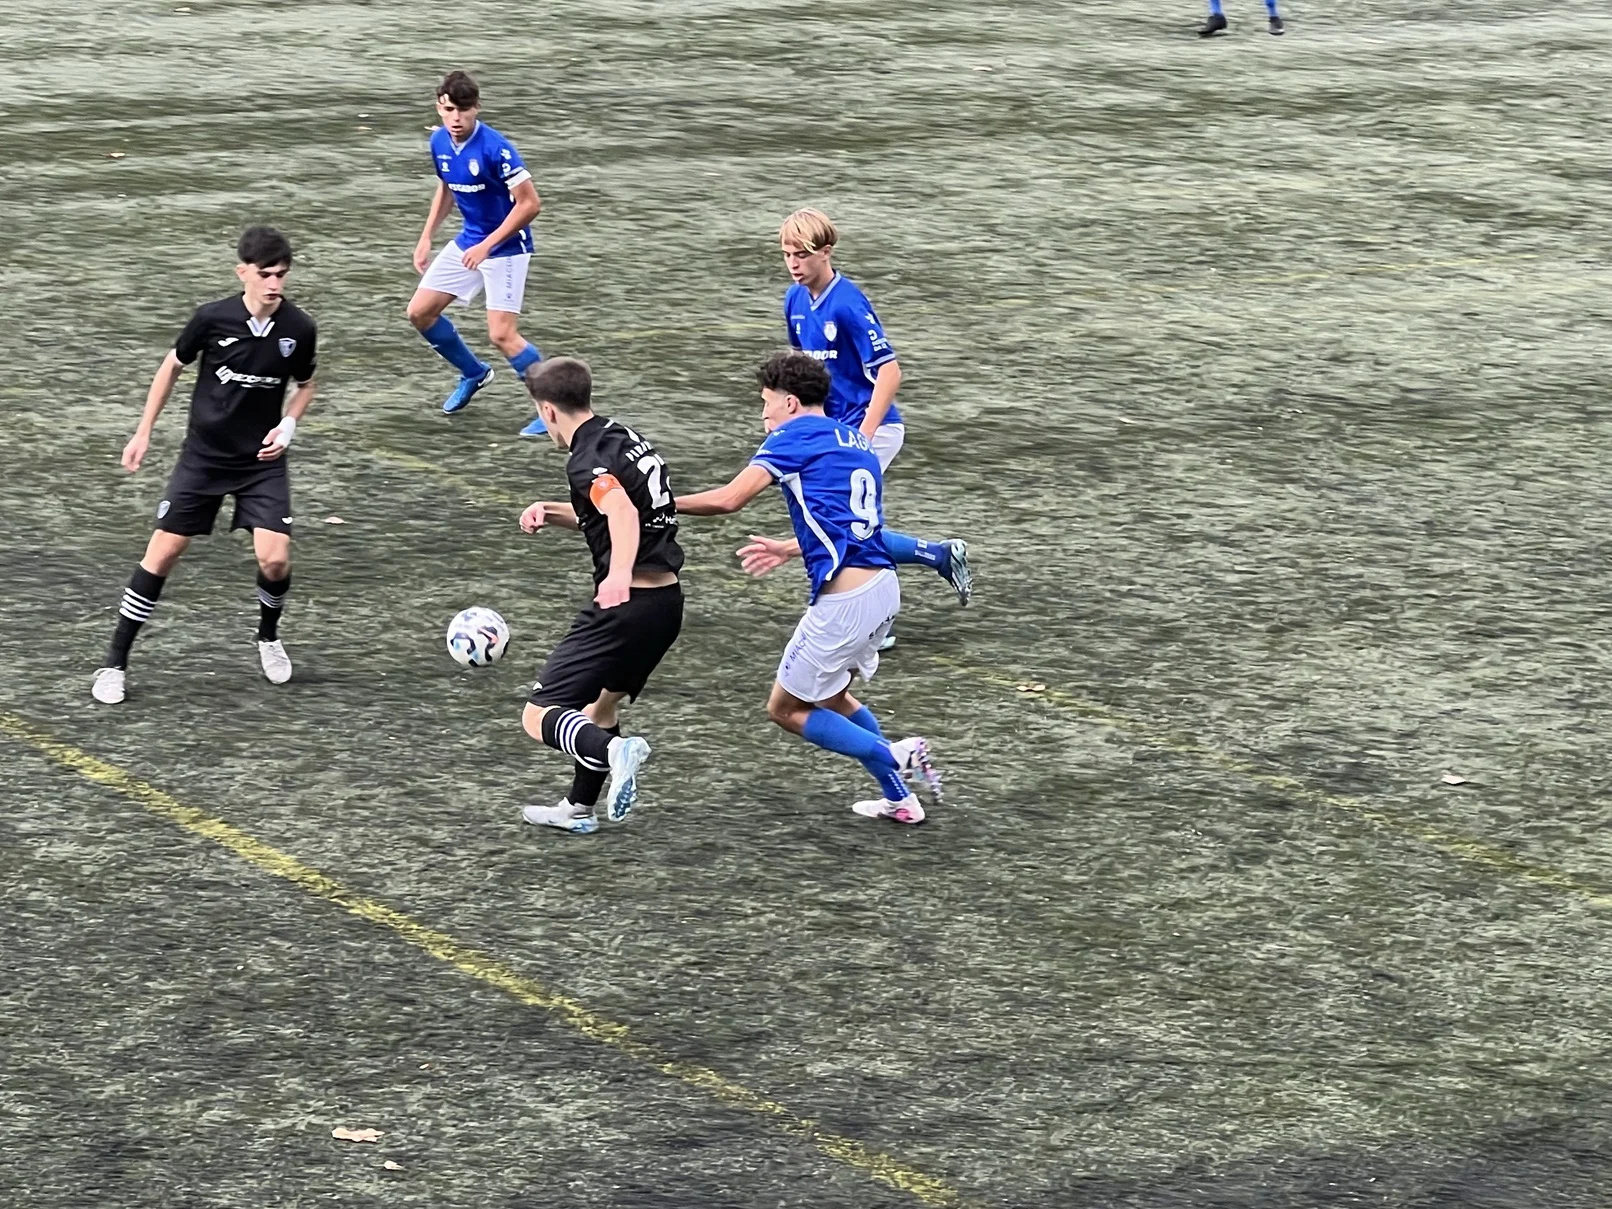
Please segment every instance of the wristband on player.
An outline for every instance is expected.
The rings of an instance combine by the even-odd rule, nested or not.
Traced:
[[[281,420],[276,430],[278,435],[273,443],[277,448],[285,449],[291,442],[297,426],[297,421],[295,417],[286,414]]]

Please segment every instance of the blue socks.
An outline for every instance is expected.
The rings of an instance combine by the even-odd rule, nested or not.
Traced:
[[[1211,16],[1218,15],[1222,15],[1222,0],[1209,0],[1209,11]],[[1266,0],[1268,6],[1273,4],[1274,0]]]
[[[880,738],[884,737],[879,723],[868,706],[863,705],[857,713],[849,716],[849,721]]]
[[[1266,6],[1269,16],[1276,17],[1278,14],[1277,0],[1265,0]]]
[[[460,335],[452,322],[446,315],[442,315],[428,328],[421,331],[422,337],[465,378],[480,378],[487,372],[488,366],[477,358]]]
[[[909,796],[909,791],[899,772],[899,767],[870,710],[865,706],[849,719],[821,706],[808,715],[802,734],[813,745],[856,759],[880,783],[881,791],[886,800],[898,802]]]
[[[512,368],[517,375],[521,375],[526,368],[541,361],[542,355],[535,345],[527,343],[519,353],[507,359]]]
[[[885,528],[882,533],[886,548],[896,565],[925,565],[937,571],[946,565],[950,556],[943,544],[930,542]]]
[[[879,736],[848,719],[830,710],[818,706],[808,716],[802,734],[805,739],[817,746],[849,757],[865,764],[871,763],[896,771],[898,765],[886,742]]]

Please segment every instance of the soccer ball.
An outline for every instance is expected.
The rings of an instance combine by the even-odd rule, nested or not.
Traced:
[[[446,642],[449,653],[456,662],[463,666],[480,667],[490,665],[502,657],[510,641],[510,630],[503,618],[494,610],[483,607],[472,607],[463,610],[453,618],[447,629]]]

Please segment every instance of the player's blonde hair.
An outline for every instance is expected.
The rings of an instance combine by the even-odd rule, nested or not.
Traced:
[[[837,243],[837,231],[831,219],[822,211],[812,208],[802,208],[789,215],[779,227],[779,240],[798,244],[809,253],[814,253],[826,247],[834,247]]]

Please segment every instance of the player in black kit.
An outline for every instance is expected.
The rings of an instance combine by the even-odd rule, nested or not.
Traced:
[[[236,272],[244,291],[197,308],[154,377],[137,430],[122,452],[122,466],[132,474],[140,468],[156,421],[185,365],[199,361],[186,438],[156,516],[156,529],[123,594],[116,630],[103,667],[96,672],[92,692],[96,700],[110,705],[124,700],[129,647],[155,608],[168,575],[195,536],[209,534],[225,495],[236,497],[231,527],[251,530],[258,564],[259,658],[264,675],[276,685],[291,679],[292,667],[277,631],[290,579],[291,504],[286,450],[314,394],[317,334],[316,322],[281,293],[293,259],[290,241],[271,227],[252,227],[239,238]],[[298,384],[282,414],[288,383]]]
[[[636,698],[681,631],[684,601],[678,575],[685,559],[676,538],[678,517],[666,466],[649,441],[621,422],[592,413],[590,368],[580,360],[559,356],[526,369],[524,381],[555,445],[570,451],[566,466],[571,502],[535,502],[520,515],[520,526],[530,534],[550,522],[582,531],[593,559],[596,596],[549,656],[523,714],[523,727],[532,737],[571,756],[577,762],[572,789],[556,807],[529,806],[522,812],[526,821],[582,834],[598,830],[595,806],[608,773],[606,813],[613,822],[624,819],[637,799],[636,773],[651,749],[642,737],[621,738],[616,715],[623,700]]]

